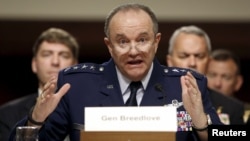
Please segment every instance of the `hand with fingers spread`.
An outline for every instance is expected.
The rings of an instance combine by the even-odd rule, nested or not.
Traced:
[[[56,77],[52,77],[45,85],[41,94],[37,99],[37,101],[32,113],[32,119],[37,122],[44,122],[46,119],[54,110],[63,96],[65,95],[70,88],[70,84],[67,83],[63,85],[57,93],[55,93],[57,80]],[[33,123],[28,123],[31,124]]]

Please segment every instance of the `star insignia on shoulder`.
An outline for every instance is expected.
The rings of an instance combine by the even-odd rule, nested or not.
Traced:
[[[179,72],[179,70],[178,69],[174,69],[171,71],[175,72]]]
[[[91,70],[95,70],[95,66],[91,66],[90,68]]]
[[[80,68],[85,69],[88,67],[86,64],[85,64]]]
[[[73,69],[75,70],[79,68],[78,66],[74,66]]]
[[[186,70],[184,69],[179,70],[182,72],[186,72]]]
[[[66,72],[72,68],[70,67],[66,68],[65,67],[64,72]]]

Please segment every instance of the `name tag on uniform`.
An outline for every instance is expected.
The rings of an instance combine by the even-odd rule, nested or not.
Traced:
[[[85,107],[85,131],[173,131],[173,132],[177,131],[177,119],[176,115],[177,115],[176,107],[160,106],[149,106],[143,107],[145,106],[141,107]]]

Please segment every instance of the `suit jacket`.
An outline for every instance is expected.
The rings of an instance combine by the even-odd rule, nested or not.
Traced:
[[[36,100],[36,98],[38,95],[38,93],[34,93],[14,100],[8,102],[4,104],[0,107],[0,141],[7,141],[9,136],[12,129],[18,121],[22,119],[25,115],[28,115],[28,113],[31,107],[35,104]]]
[[[117,77],[114,61],[111,59],[110,61],[102,64],[84,63],[67,68],[61,71],[58,78],[58,89],[65,83],[70,83],[71,87],[67,94],[62,98],[54,112],[47,118],[46,122],[41,129],[40,136],[40,140],[62,140],[69,132],[71,140],[76,141],[80,140],[80,130],[74,127],[79,124],[84,125],[84,107],[121,106],[125,106]],[[148,83],[148,85],[144,92],[144,95],[140,104],[140,106],[159,106],[171,103],[174,99],[180,102],[182,101],[182,91],[180,83],[180,76],[186,74],[187,69],[172,68],[168,68],[159,64],[157,60],[154,60],[154,65],[152,74]],[[207,88],[207,80],[203,75],[193,72],[192,72],[197,81],[200,90],[202,94],[203,103],[205,112],[210,115],[213,123],[217,124],[221,124],[217,114],[210,101],[209,100]],[[195,130],[188,132],[177,132],[176,137],[178,141],[195,140],[196,136]],[[155,85],[160,84],[164,90],[164,92],[156,90]],[[27,121],[27,117],[20,121],[18,125],[24,125]],[[182,105],[177,111],[186,111]],[[13,139],[15,132],[13,129],[13,134],[11,140]]]
[[[243,120],[244,110],[244,103],[238,100],[231,97],[226,96],[213,90],[209,89],[209,95],[212,103],[215,108],[219,111],[221,111],[218,113],[228,114],[229,116],[230,124],[244,124],[244,118]]]

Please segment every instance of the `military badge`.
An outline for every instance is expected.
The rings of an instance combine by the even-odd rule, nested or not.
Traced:
[[[177,131],[192,131],[192,126],[191,124],[192,120],[190,115],[185,111],[177,111],[177,123],[178,127]]]

